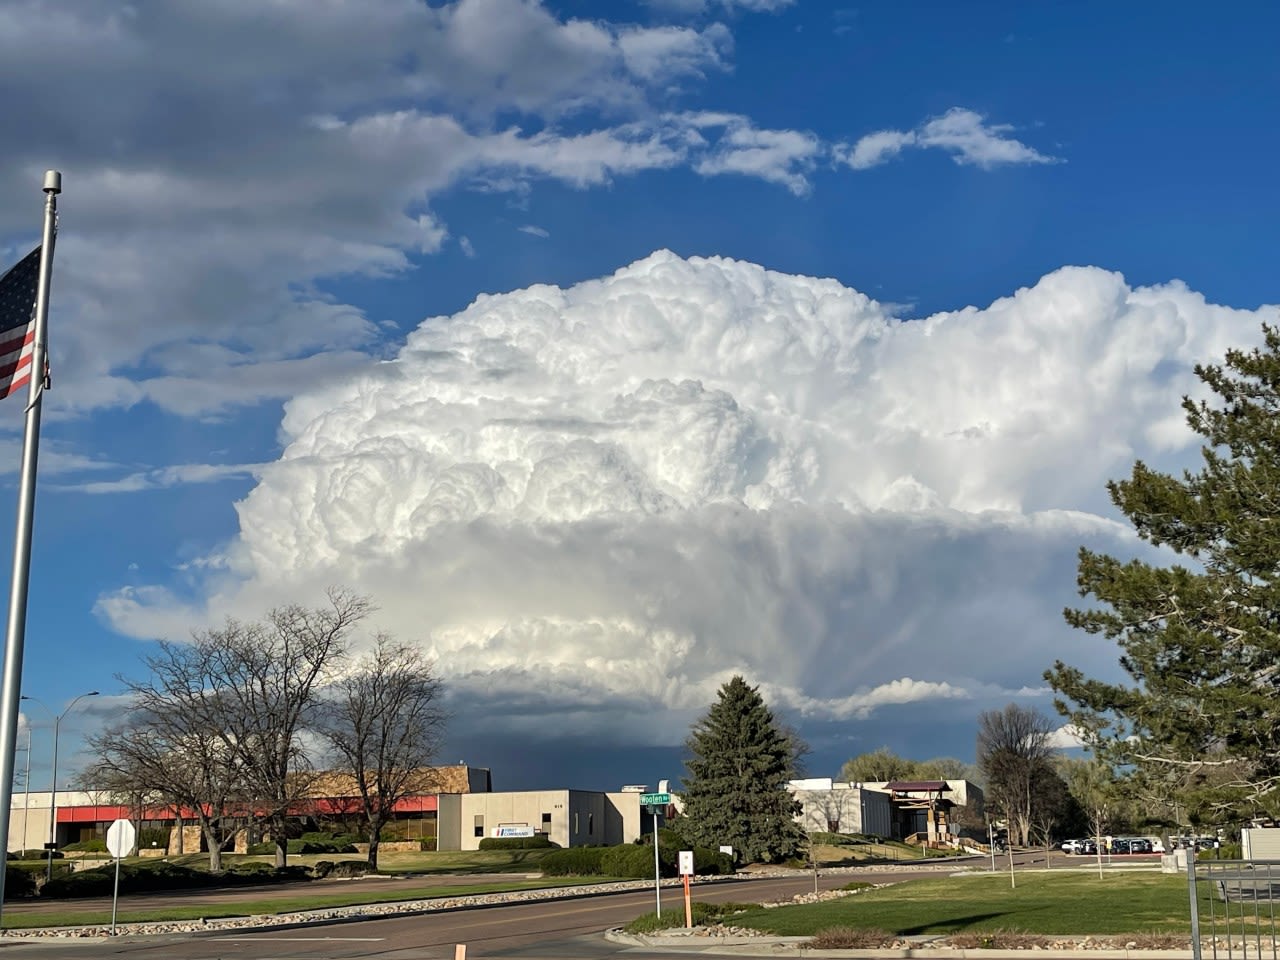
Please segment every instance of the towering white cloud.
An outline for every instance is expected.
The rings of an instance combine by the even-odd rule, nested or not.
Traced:
[[[393,360],[289,402],[282,428],[288,447],[239,507],[241,534],[228,554],[226,578],[205,584],[209,610],[249,612],[337,581],[374,595],[385,627],[430,646],[455,691],[470,705],[462,722],[524,726],[551,711],[634,736],[671,741],[733,671],[763,683],[778,704],[817,718],[864,718],[887,705],[961,699],[983,706],[1035,688],[1044,667],[1069,644],[1073,660],[1101,671],[1115,660],[1105,642],[1069,634],[1059,613],[1072,598],[1074,552],[1083,541],[1131,552],[1140,547],[1110,515],[1102,485],[1140,457],[1158,465],[1185,462],[1193,450],[1177,404],[1196,384],[1190,366],[1252,340],[1273,308],[1251,313],[1212,305],[1180,284],[1131,289],[1117,273],[1066,267],[992,305],[903,322],[873,300],[832,280],[780,275],[748,263],[658,253],[605,277],[567,289],[545,286],[479,299],[456,316],[427,319]],[[154,591],[106,597],[101,607],[121,630],[184,635],[192,614]]]

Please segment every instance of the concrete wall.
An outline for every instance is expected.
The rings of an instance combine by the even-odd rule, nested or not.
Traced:
[[[1242,830],[1242,855],[1245,860],[1280,860],[1280,828],[1251,827]]]
[[[641,813],[638,794],[569,790],[466,794],[458,796],[458,821],[460,829],[446,840],[446,831],[453,829],[451,820],[445,816],[444,796],[441,800],[439,825],[441,849],[478,850],[482,839],[494,836],[497,828],[502,826],[527,827],[538,833],[545,833],[552,842],[562,847],[593,845],[614,845],[632,841],[640,835]],[[456,839],[458,847],[445,846]]]
[[[461,851],[462,816],[461,807],[463,794],[441,794],[438,798],[437,823],[437,850]]]
[[[481,839],[492,836],[499,826],[528,826],[538,832],[545,832],[552,841],[564,847],[569,846],[570,826],[570,790],[556,790],[503,793],[481,793],[460,795],[460,850],[478,850]]]
[[[642,811],[639,801],[639,794],[632,792],[612,792],[605,795],[613,810],[610,823],[617,823],[616,832],[611,828],[610,836],[619,838],[609,840],[609,844],[631,843],[640,837],[643,830]]]
[[[871,834],[889,837],[891,826],[890,799],[888,793],[843,782],[811,779],[791,782],[789,789],[803,807],[796,819],[807,832],[837,832],[845,834]]]
[[[16,792],[12,795],[9,822],[8,847],[10,851],[24,849],[40,849],[49,840],[51,791],[33,791],[29,793]],[[59,808],[105,803],[102,793],[78,791],[58,791],[57,798]],[[58,832],[58,843],[63,844],[78,839],[78,831],[74,837],[69,831],[75,829],[72,825],[62,824]]]

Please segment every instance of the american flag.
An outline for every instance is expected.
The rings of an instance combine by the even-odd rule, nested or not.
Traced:
[[[29,383],[30,379],[35,332],[34,311],[38,282],[41,249],[38,245],[34,250],[6,272],[0,279],[0,398],[7,397]]]

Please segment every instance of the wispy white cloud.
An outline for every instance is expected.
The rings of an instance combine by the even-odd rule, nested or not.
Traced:
[[[648,6],[663,11],[687,15],[702,14],[714,8],[726,11],[732,11],[736,9],[755,12],[776,12],[793,5],[797,0],[640,0]]]
[[[230,479],[244,479],[258,476],[263,464],[216,465],[212,464],[181,464],[133,472],[123,477],[110,480],[89,481],[77,483],[46,483],[44,488],[54,491],[100,494],[132,493],[195,484],[208,484]]]
[[[863,136],[852,147],[842,146],[836,149],[837,158],[851,167],[860,170],[876,166],[892,159],[908,148],[940,150],[950,154],[956,164],[976,166],[988,170],[999,166],[1058,163],[1060,159],[1043,153],[1009,135],[1015,129],[1011,124],[989,124],[984,116],[972,110],[956,107],[939,116],[931,118],[912,130],[882,130]]]
[[[321,281],[343,276],[383,277],[408,270],[416,258],[441,251],[449,229],[428,207],[444,191],[485,183],[518,192],[549,178],[587,189],[633,173],[690,165],[694,153],[651,119],[670,103],[674,86],[731,69],[732,36],[720,22],[647,26],[555,14],[539,0],[461,0],[435,5],[388,0],[310,7],[298,4],[116,7],[50,0],[9,4],[0,15],[0,85],[9,92],[9,124],[28,133],[5,141],[0,169],[0,243],[27,243],[29,201],[48,156],[66,166],[76,228],[60,240],[59,257],[76,268],[59,277],[52,356],[61,375],[54,406],[72,413],[151,402],[181,415],[204,416],[296,391],[289,371],[336,365],[353,353],[378,355],[384,334],[363,312],[317,293]],[[154,109],[158,101],[183,104],[181,110]],[[340,354],[336,361],[316,361],[320,352]],[[275,366],[262,377],[247,368]]]
[[[528,224],[517,227],[517,231],[544,239],[550,237],[550,232],[543,228],[532,224]]]
[[[744,117],[703,117],[694,125],[703,130],[717,121],[725,122],[723,136],[695,164],[695,170],[705,176],[729,173],[747,175],[782,184],[797,196],[807,194],[810,189],[808,173],[825,150],[823,143],[814,134],[792,130],[764,130],[756,128]]]

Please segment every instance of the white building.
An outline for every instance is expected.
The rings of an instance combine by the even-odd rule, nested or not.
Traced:
[[[891,836],[892,813],[890,793],[861,784],[835,781],[830,778],[811,778],[790,781],[787,788],[803,807],[796,819],[807,832],[826,832],[848,834],[864,834],[886,837]]]

